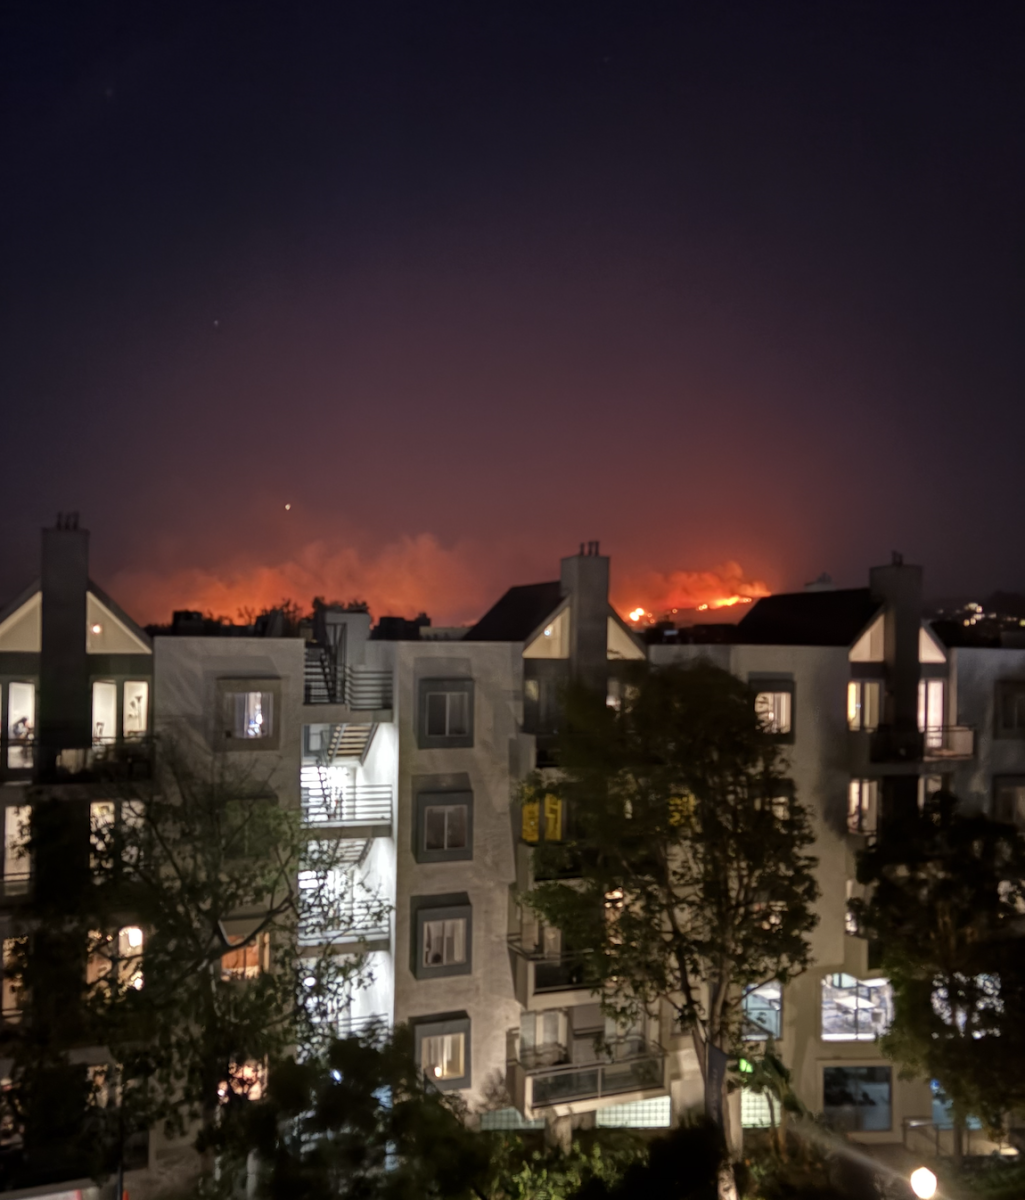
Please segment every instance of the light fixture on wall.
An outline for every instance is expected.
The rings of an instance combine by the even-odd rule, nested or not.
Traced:
[[[99,635],[102,631],[102,624],[96,623],[91,626],[91,633],[94,635]]]

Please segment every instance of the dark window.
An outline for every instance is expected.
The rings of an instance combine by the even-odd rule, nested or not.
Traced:
[[[473,681],[465,679],[426,679],[419,682],[419,734],[418,741],[420,748],[459,748],[473,746],[473,706],[474,698]]]
[[[996,695],[996,736],[1007,738],[1025,738],[1025,681],[1002,681],[997,684]]]
[[[440,1090],[451,1090],[470,1087],[471,1081],[471,1021],[465,1013],[451,1013],[412,1019],[415,1060],[426,1077]]]
[[[453,792],[435,792],[420,792],[416,797],[416,823],[414,853],[418,862],[434,862],[467,860],[473,858],[473,794],[465,791]]]
[[[891,1090],[892,1086],[891,1068],[887,1066],[824,1067],[823,1076],[823,1116],[833,1124],[844,1130],[869,1132],[890,1130],[892,1126]]]
[[[994,809],[993,814],[995,819],[1025,827],[1025,776],[1004,776],[994,778]]]
[[[417,979],[427,979],[472,973],[472,907],[466,894],[415,896],[411,898],[411,969]]]

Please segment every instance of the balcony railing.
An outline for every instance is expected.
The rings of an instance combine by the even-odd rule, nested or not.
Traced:
[[[333,943],[375,942],[389,937],[389,915],[387,907],[374,901],[329,900],[303,904],[299,922],[299,944],[306,947]]]
[[[924,734],[924,756],[925,760],[972,759],[975,753],[975,732],[973,728],[962,726],[927,727]]]
[[[545,953],[541,947],[524,947],[519,933],[508,938],[509,947],[517,955],[527,975],[522,981],[528,991],[534,993],[564,991],[587,987],[584,979],[586,952]],[[517,970],[517,984],[521,983],[519,976],[521,972]],[[517,985],[518,992],[522,989]]]
[[[30,892],[32,887],[32,875],[31,871],[5,873],[0,881],[0,887],[4,898],[27,896]]]
[[[390,825],[392,818],[392,787],[388,784],[358,784],[326,789],[311,781],[302,785],[302,807],[304,824],[314,826],[333,827],[379,825]]]
[[[613,1043],[609,1048],[611,1059],[589,1063],[564,1063],[557,1065],[531,1065],[532,1057],[517,1065],[525,1074],[526,1092],[525,1101],[530,1110],[582,1100],[599,1100],[609,1096],[632,1092],[657,1090],[665,1087],[665,1052],[659,1047],[649,1045],[637,1039],[629,1039],[622,1043]]]
[[[316,646],[307,646],[306,651],[304,700],[305,704],[334,704],[345,705],[354,710],[366,711],[392,708],[392,672],[335,663],[328,652]]]

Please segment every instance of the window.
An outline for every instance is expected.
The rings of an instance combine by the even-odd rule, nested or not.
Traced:
[[[1025,681],[1002,681],[997,684],[996,693],[996,736],[1004,738],[1018,738],[1025,737]]]
[[[764,1092],[759,1092],[747,1087],[741,1087],[741,1128],[769,1128],[778,1123],[780,1114],[777,1105],[775,1113],[770,1105],[769,1095]]]
[[[221,958],[221,977],[223,981],[231,981],[256,978],[269,967],[270,940],[268,933],[262,933],[247,943],[242,936],[228,936],[228,943],[239,947],[225,953]]]
[[[550,841],[562,841],[564,834],[564,807],[562,799],[549,793],[539,800],[529,800],[522,805],[521,826],[521,836],[524,841],[535,844],[541,840]]]
[[[472,859],[473,815],[473,798],[471,792],[434,792],[426,791],[417,793],[416,802],[417,815],[414,852],[418,862],[458,861]]]
[[[134,864],[137,860],[140,847],[140,831],[145,819],[144,803],[140,801],[124,800],[119,803],[109,800],[90,802],[90,868],[97,883],[104,871],[111,871],[115,861],[115,854],[120,851],[122,864]]]
[[[95,681],[92,686],[92,739],[94,745],[115,743],[117,736],[117,684],[111,681]]]
[[[231,1061],[228,1067],[228,1078],[218,1085],[218,1095],[222,1105],[229,1102],[229,1093],[241,1098],[256,1101],[263,1097],[267,1085],[268,1067],[266,1060],[248,1060],[241,1062]]]
[[[7,727],[8,743],[7,764],[10,769],[30,769],[33,764],[33,754],[32,747],[35,731],[35,685],[27,682],[13,682],[8,685],[8,714]]]
[[[875,680],[853,680],[848,683],[847,700],[847,718],[849,728],[854,731],[869,731],[877,728],[880,721],[881,697],[881,683]]]
[[[98,984],[105,989],[109,986],[110,979],[116,977],[119,986],[123,989],[141,990],[143,986],[143,949],[145,940],[143,930],[137,926],[127,926],[119,929],[116,935],[95,931],[90,934],[91,945],[86,968],[86,983],[90,986]]]
[[[469,1087],[471,1082],[470,1021],[464,1012],[435,1017],[415,1018],[412,1022],[414,1033],[414,1051],[417,1062],[424,1073],[441,1091]]]
[[[872,834],[878,831],[879,785],[878,780],[853,779],[849,784],[847,825],[849,832],[857,834]]]
[[[779,1039],[782,1034],[782,986],[779,981],[773,980],[759,986],[747,989],[742,1000],[744,1018],[743,1037],[750,1040],[760,1040],[770,1038]]]
[[[418,743],[421,748],[464,748],[473,746],[474,682],[468,679],[424,679],[419,683],[419,732]]]
[[[222,728],[219,738],[221,748],[257,751],[278,749],[280,739],[280,725],[279,712],[281,692],[280,679],[219,679],[216,686],[221,699]]]
[[[458,918],[450,920],[425,920],[423,926],[422,944],[423,948],[421,965],[426,968],[460,965],[467,962],[466,938],[467,926],[467,918]]]
[[[887,1031],[892,1021],[893,1013],[892,987],[886,978],[857,979],[842,972],[824,976],[821,987],[821,1003],[822,1037],[823,1041],[871,1041]]]
[[[239,739],[267,739],[273,734],[273,696],[269,693],[259,692],[233,693],[229,698],[229,710],[227,715],[231,723],[232,737]]]
[[[931,796],[943,789],[944,785],[943,777],[938,775],[924,775],[919,777],[918,786],[918,805],[919,811],[923,810],[926,802]]]
[[[794,729],[794,683],[790,677],[770,677],[751,675],[748,682],[755,693],[755,711],[765,732],[786,740],[792,740]]]
[[[24,1002],[24,991],[22,986],[21,965],[26,942],[26,938],[5,938],[2,945],[3,963],[2,1002],[2,1016],[5,1021],[16,1022],[21,1018]]]
[[[425,979],[470,973],[472,968],[472,908],[465,892],[451,895],[417,896],[411,898],[412,931],[413,935],[411,966],[416,979]]]
[[[925,745],[927,749],[939,748],[943,746],[943,729],[946,723],[944,704],[945,685],[942,679],[924,679],[919,681],[918,690],[918,731],[925,733]]]
[[[890,1130],[892,1126],[891,1083],[891,1068],[887,1066],[845,1066],[823,1068],[823,1117],[843,1130],[867,1132]]]
[[[122,722],[123,734],[126,739],[140,737],[146,733],[148,729],[149,685],[147,681],[126,681],[124,685],[123,700],[123,718]]]
[[[1006,776],[994,778],[994,798],[993,815],[996,820],[1016,824],[1025,828],[1025,776]]]
[[[13,805],[3,808],[4,842],[3,873],[3,891],[5,896],[22,895],[28,893],[31,876],[31,861],[29,848],[31,815],[31,805]]]

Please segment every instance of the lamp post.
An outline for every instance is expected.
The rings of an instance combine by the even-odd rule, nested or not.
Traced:
[[[937,1177],[931,1170],[923,1166],[918,1168],[911,1173],[909,1180],[912,1190],[919,1200],[931,1200],[936,1195],[937,1187]]]

